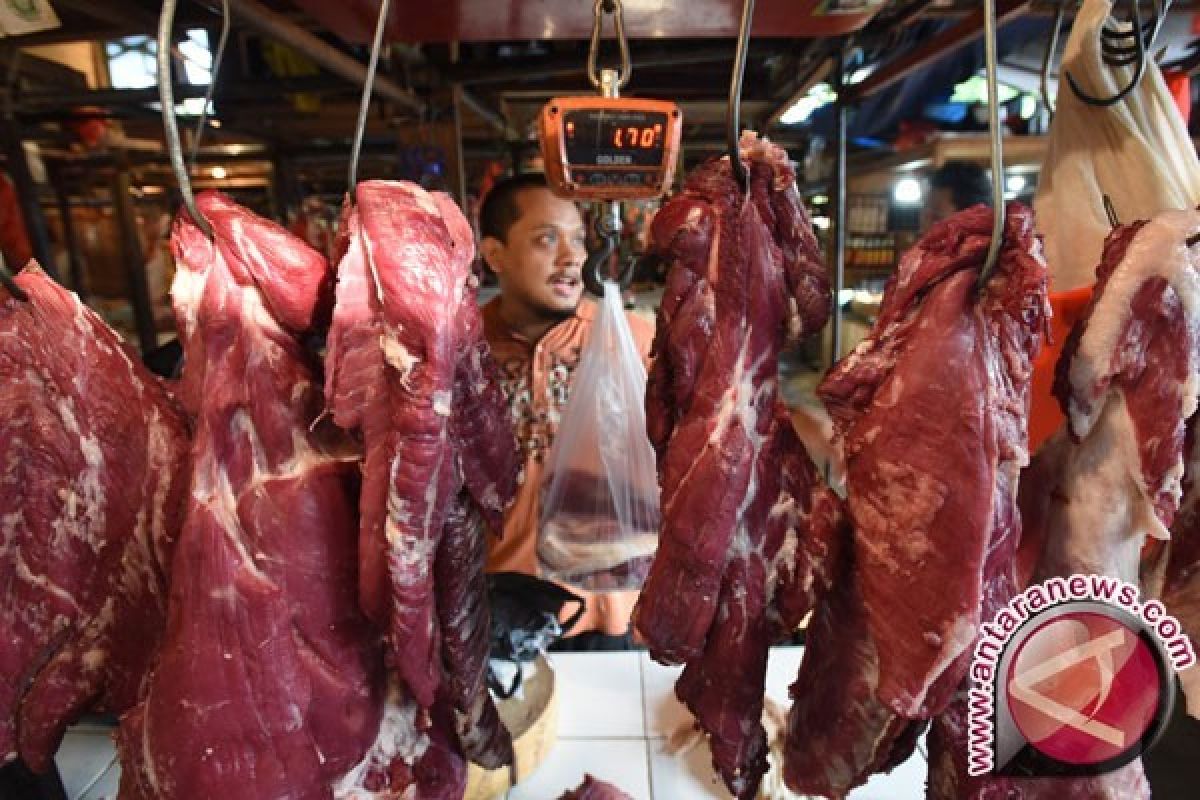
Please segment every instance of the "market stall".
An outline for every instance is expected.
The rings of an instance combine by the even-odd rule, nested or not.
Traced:
[[[318,2],[314,0],[37,0],[0,12],[3,154],[0,207],[0,797],[36,800],[625,800],[743,798],[1172,800],[1194,795],[1200,732],[1200,526],[1195,427],[1200,396],[1200,161],[1190,128],[1200,8],[1191,2],[836,0]]]

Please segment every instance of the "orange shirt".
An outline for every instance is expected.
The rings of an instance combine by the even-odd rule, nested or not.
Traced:
[[[596,304],[588,299],[582,300],[574,315],[550,329],[539,341],[533,342],[508,328],[501,316],[499,296],[483,306],[485,336],[502,375],[503,388],[523,455],[523,472],[516,499],[506,516],[502,539],[489,537],[488,572],[509,571],[535,575],[539,572],[536,552],[543,468],[568,399],[571,382],[596,313]],[[585,597],[587,610],[568,636],[592,630],[618,636],[628,631],[631,613],[637,597],[637,591],[590,593],[568,586],[569,590]],[[648,320],[626,313],[635,342],[644,360],[648,362],[654,329]]]

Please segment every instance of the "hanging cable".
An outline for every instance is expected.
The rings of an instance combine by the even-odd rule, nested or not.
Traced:
[[[200,143],[208,122],[209,108],[213,99],[220,69],[231,28],[230,0],[222,0],[222,25],[217,47],[212,58],[210,73],[210,81],[205,93],[203,105],[193,138],[189,161],[189,167],[194,169],[200,148]]]
[[[185,161],[176,117],[171,67],[172,47],[172,30],[177,0],[163,0],[159,24],[156,53],[157,75],[167,152],[180,189],[184,206],[193,221],[209,239],[213,239],[213,231],[209,222],[198,210],[192,189],[187,165]]]
[[[348,168],[348,195],[353,198],[357,180],[358,163],[361,152],[381,47],[390,7],[390,0],[381,0],[379,14],[372,44],[367,72],[365,76]]]
[[[1005,227],[1003,146],[999,115],[998,72],[995,0],[984,0],[985,50],[991,156],[993,222],[990,242],[985,261],[978,278],[978,288],[983,289],[993,273],[997,263]]]
[[[744,0],[729,93],[726,119],[728,154],[733,175],[739,187],[748,193],[749,185],[749,174],[741,159],[740,150],[740,106],[745,67],[749,45],[751,23],[754,11],[754,0]]]

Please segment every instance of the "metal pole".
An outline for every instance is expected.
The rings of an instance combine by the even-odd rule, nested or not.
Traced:
[[[20,125],[10,117],[1,122],[3,145],[27,232],[34,257],[45,272],[56,281],[60,280],[49,242],[48,230],[38,195],[38,188],[32,177],[20,132]],[[15,274],[24,268],[26,264],[14,264],[10,267]]]
[[[85,284],[83,256],[80,249],[69,202],[68,196],[61,184],[61,177],[57,175],[52,175],[52,182],[62,222],[63,237],[68,256],[69,271],[71,287],[81,299],[85,299],[87,293]]]
[[[462,121],[463,91],[459,84],[454,84],[452,89],[453,105],[453,114],[457,184],[456,188],[459,198],[459,204],[464,213],[468,213],[466,169],[464,149]]]
[[[147,278],[145,260],[136,223],[136,211],[132,201],[130,173],[124,165],[117,167],[111,186],[114,208],[121,235],[122,251],[126,269],[129,297],[133,308],[135,325],[140,348],[143,356],[158,347],[157,336]]]
[[[835,108],[836,125],[835,140],[835,165],[833,179],[833,193],[834,201],[833,216],[834,238],[833,279],[833,303],[830,366],[836,363],[840,357],[842,333],[842,313],[840,296],[845,283],[847,162],[847,147],[849,100],[846,96],[844,77],[847,45],[843,43],[835,60],[835,89],[837,96]]]
[[[286,17],[268,8],[255,0],[231,0],[231,8],[235,17],[247,27],[289,46],[331,72],[359,85],[367,83],[368,70],[367,66],[328,44],[292,22]],[[425,110],[425,104],[410,91],[383,76],[376,76],[372,88],[373,92],[419,114]],[[219,3],[209,0],[206,5],[219,9]]]

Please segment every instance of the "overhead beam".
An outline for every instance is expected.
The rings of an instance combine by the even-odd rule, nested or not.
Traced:
[[[479,98],[468,90],[459,86],[457,90],[459,101],[476,116],[480,118],[507,140],[522,139],[519,133],[500,112],[489,107]]]
[[[313,34],[297,25],[283,15],[268,8],[255,0],[230,0],[231,14],[244,26],[290,47],[329,71],[360,86],[366,83],[367,76],[366,65],[325,42]],[[415,113],[423,113],[426,104],[412,92],[383,75],[376,74],[372,87],[374,93]],[[206,4],[219,12],[219,4],[214,5],[212,0],[205,0]]]
[[[962,17],[958,23],[933,36],[901,57],[882,66],[867,78],[847,91],[848,100],[853,103],[895,84],[927,64],[935,61],[978,39],[983,33],[983,11],[981,7],[971,11]],[[996,7],[997,24],[1001,24],[1029,11],[1034,0],[998,0]]]

